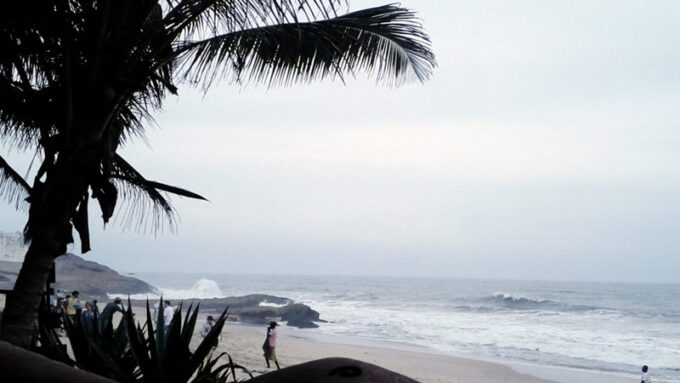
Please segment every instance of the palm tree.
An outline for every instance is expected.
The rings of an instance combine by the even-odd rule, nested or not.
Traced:
[[[262,83],[271,86],[351,75],[360,70],[373,74],[380,82],[390,85],[429,78],[435,63],[429,40],[413,12],[393,4],[347,13],[344,0],[123,0],[26,0],[0,1],[0,137],[20,150],[34,150],[40,162],[31,181],[25,179],[0,156],[0,192],[19,209],[28,207],[28,220],[23,234],[30,245],[12,294],[8,296],[2,320],[2,338],[19,346],[27,344],[45,282],[56,257],[65,254],[67,244],[73,243],[73,228],[79,235],[82,253],[89,251],[88,204],[90,197],[98,201],[104,223],[108,222],[120,197],[130,203],[125,221],[151,222],[154,228],[173,223],[173,210],[167,199],[167,193],[203,200],[201,196],[179,188],[146,179],[116,152],[133,138],[143,137],[144,126],[153,121],[150,115],[160,107],[167,92],[175,94],[180,82],[206,88],[223,77],[232,83]]]

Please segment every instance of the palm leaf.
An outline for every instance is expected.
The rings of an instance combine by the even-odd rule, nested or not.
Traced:
[[[102,207],[104,222],[113,212],[117,195],[124,202],[117,215],[124,225],[159,231],[167,224],[172,231],[176,226],[175,212],[167,196],[173,194],[189,198],[206,199],[188,190],[145,179],[115,152],[132,137],[144,139],[143,133],[168,92],[175,93],[177,82],[184,80],[208,87],[218,77],[226,76],[233,80],[276,85],[326,78],[343,78],[362,70],[374,75],[378,81],[394,86],[406,81],[427,79],[436,65],[428,37],[413,12],[395,4],[344,14],[348,8],[346,0],[178,0],[54,1],[25,0],[20,2],[0,2],[0,138],[21,149],[30,148],[40,150],[44,159],[36,180],[46,179],[48,191],[63,190],[51,184],[62,182],[61,172],[67,169],[85,191],[89,186]],[[30,192],[7,164],[0,164],[0,194],[17,203]],[[79,232],[87,234],[87,205],[70,200],[70,218],[78,214]],[[63,233],[62,242],[69,242],[71,233]]]
[[[201,82],[208,87],[217,76],[225,76],[273,85],[279,84],[286,85],[296,82],[339,76],[361,70],[376,74],[377,80],[394,86],[413,79],[423,81],[429,78],[436,63],[432,52],[428,35],[424,33],[413,12],[394,5],[387,5],[351,13],[331,19],[313,22],[272,25],[223,34],[205,40],[181,44],[177,49],[184,78],[192,82]]]
[[[113,159],[113,165],[110,177],[113,179],[127,204],[122,215],[125,226],[134,225],[146,228],[151,220],[150,225],[156,230],[161,229],[166,220],[172,230],[175,226],[175,212],[169,201],[161,192],[166,192],[185,197],[206,200],[204,197],[184,189],[169,185],[147,180],[125,160],[121,156],[116,154]],[[139,218],[135,225],[134,218]]]
[[[29,90],[22,86],[20,81],[12,81],[3,76],[0,76],[0,136],[5,137],[3,142],[15,142],[20,149],[26,149],[38,143],[39,132],[36,126],[39,122],[45,119],[51,112],[51,108],[44,108],[46,91],[34,92],[28,84]]]
[[[300,19],[307,21],[330,18],[336,16],[338,12],[348,2],[340,0],[196,0],[194,1],[182,1],[164,17],[163,22],[169,36],[175,37],[180,36],[189,37],[197,33],[221,30],[231,32],[244,29],[267,25],[296,22]]]
[[[7,201],[14,204],[18,210],[23,204],[22,203],[31,193],[31,188],[27,182],[0,156],[0,196],[4,196]]]

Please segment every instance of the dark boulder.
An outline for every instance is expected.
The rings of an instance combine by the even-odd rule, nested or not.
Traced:
[[[279,320],[286,321],[288,325],[300,328],[315,328],[319,326],[313,322],[323,322],[320,318],[319,313],[306,305],[294,302],[286,298],[260,294],[252,294],[247,296],[206,299],[200,299],[172,300],[173,304],[181,302],[185,308],[191,303],[200,303],[201,311],[218,313],[228,307],[229,319],[252,324],[265,324],[271,320]],[[134,305],[143,305],[144,301],[135,301]]]
[[[319,326],[315,322],[320,322],[319,313],[308,306],[303,304],[296,303],[288,305],[282,308],[281,319],[287,322],[287,325],[302,328],[315,328]]]

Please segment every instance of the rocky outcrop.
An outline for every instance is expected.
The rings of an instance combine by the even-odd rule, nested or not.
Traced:
[[[302,328],[315,328],[319,326],[314,322],[324,322],[319,318],[319,313],[306,305],[294,302],[286,298],[260,294],[252,294],[247,296],[208,299],[202,299],[172,300],[173,305],[182,303],[185,308],[190,304],[200,304],[201,312],[209,312],[220,313],[227,307],[230,320],[254,324],[265,324],[271,320],[287,321],[287,325]],[[141,301],[135,301],[134,306],[141,306],[145,304]]]
[[[308,306],[303,304],[298,303],[287,306],[285,311],[282,315],[282,319],[287,321],[287,326],[294,326],[300,328],[315,328],[319,326],[315,322],[322,322],[319,317],[319,313]]]
[[[134,294],[156,293],[156,289],[147,283],[136,278],[121,275],[108,267],[82,258],[73,254],[68,254],[57,258],[55,265],[56,282],[52,287],[66,291],[79,290],[83,297],[106,298],[106,293]],[[21,263],[0,261],[0,289],[11,289],[21,267]]]
[[[320,318],[318,312],[303,304],[298,303],[286,298],[261,294],[252,294],[247,296],[205,299],[172,300],[174,304],[183,303],[185,308],[191,303],[200,303],[201,312],[221,313],[228,306],[229,319],[254,324],[264,324],[271,320],[278,320],[285,321],[288,325],[303,328],[315,328],[319,326],[314,322],[323,322]],[[55,263],[56,282],[53,287],[68,292],[75,290],[81,291],[81,298],[88,299],[92,298],[106,300],[107,293],[126,294],[144,294],[159,295],[155,288],[145,282],[135,278],[121,275],[108,267],[72,254],[58,257]],[[0,289],[11,289],[21,267],[21,263],[15,262],[0,261]],[[134,306],[145,306],[145,301],[135,301]]]
[[[72,254],[68,254],[57,258],[55,272],[57,281],[54,285],[55,288],[59,288],[66,291],[78,290],[82,293],[95,297],[106,297],[106,293],[133,294],[156,293],[156,289],[152,286],[145,282],[136,278],[121,275],[110,268],[92,261],[85,260],[78,256]]]

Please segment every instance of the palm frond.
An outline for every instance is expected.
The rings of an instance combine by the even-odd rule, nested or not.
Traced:
[[[131,228],[145,232],[149,229],[154,232],[162,231],[167,225],[171,232],[175,230],[176,224],[175,211],[168,199],[152,187],[147,187],[144,177],[140,174],[126,162],[116,155],[114,162],[111,176],[123,203],[116,217],[116,221],[122,220],[122,227]]]
[[[341,78],[364,70],[387,85],[398,85],[406,81],[427,79],[436,65],[428,37],[414,13],[397,5],[388,5],[345,14],[348,7],[346,0],[167,0],[63,1],[26,0],[19,2],[0,2],[0,134],[2,141],[20,149],[34,149],[45,158],[36,175],[33,194],[44,181],[48,193],[69,189],[54,186],[72,179],[81,180],[72,184],[76,188],[62,208],[85,236],[83,243],[87,246],[87,188],[99,202],[105,223],[113,212],[118,196],[124,202],[117,215],[124,225],[159,231],[168,223],[171,230],[175,228],[175,212],[167,196],[171,193],[190,198],[205,199],[187,190],[146,179],[115,153],[119,148],[133,138],[144,138],[143,132],[153,121],[152,114],[160,109],[167,93],[176,93],[176,83],[183,80],[208,87],[218,77],[228,77],[233,81],[283,85],[325,78]],[[0,167],[0,193],[18,205],[31,189],[4,161]]]
[[[0,76],[0,134],[3,138],[4,142],[15,142],[18,149],[26,149],[38,143],[39,137],[39,130],[35,127],[46,118],[51,111],[51,108],[45,108],[46,91],[41,91],[25,90],[20,83],[16,81],[12,81]]]
[[[169,36],[188,38],[197,33],[234,32],[240,30],[275,24],[292,23],[300,21],[313,21],[321,19],[327,19],[337,16],[339,9],[347,7],[347,1],[339,0],[196,0],[192,1],[181,1],[164,17],[163,22]]]
[[[31,193],[31,188],[21,175],[17,172],[0,156],[0,196],[4,196],[7,201],[15,205],[16,210],[25,207],[25,200]]]
[[[412,11],[393,5],[387,5],[351,13],[331,19],[306,23],[294,23],[266,26],[221,35],[201,41],[185,43],[177,47],[183,78],[193,82],[202,82],[207,88],[217,76],[229,76],[238,81],[243,80],[271,85],[288,85],[295,82],[353,74],[360,69],[374,75],[379,82],[395,85],[414,79],[421,81],[428,79],[436,63],[430,47],[430,40]]]
[[[141,174],[119,155],[114,155],[112,172],[110,176],[119,190],[119,194],[126,203],[122,216],[124,227],[134,226],[145,231],[150,227],[155,231],[162,230],[166,222],[172,231],[175,227],[175,211],[168,199],[162,192],[170,193],[185,197],[206,200],[205,198],[197,194],[181,188],[145,179]]]

